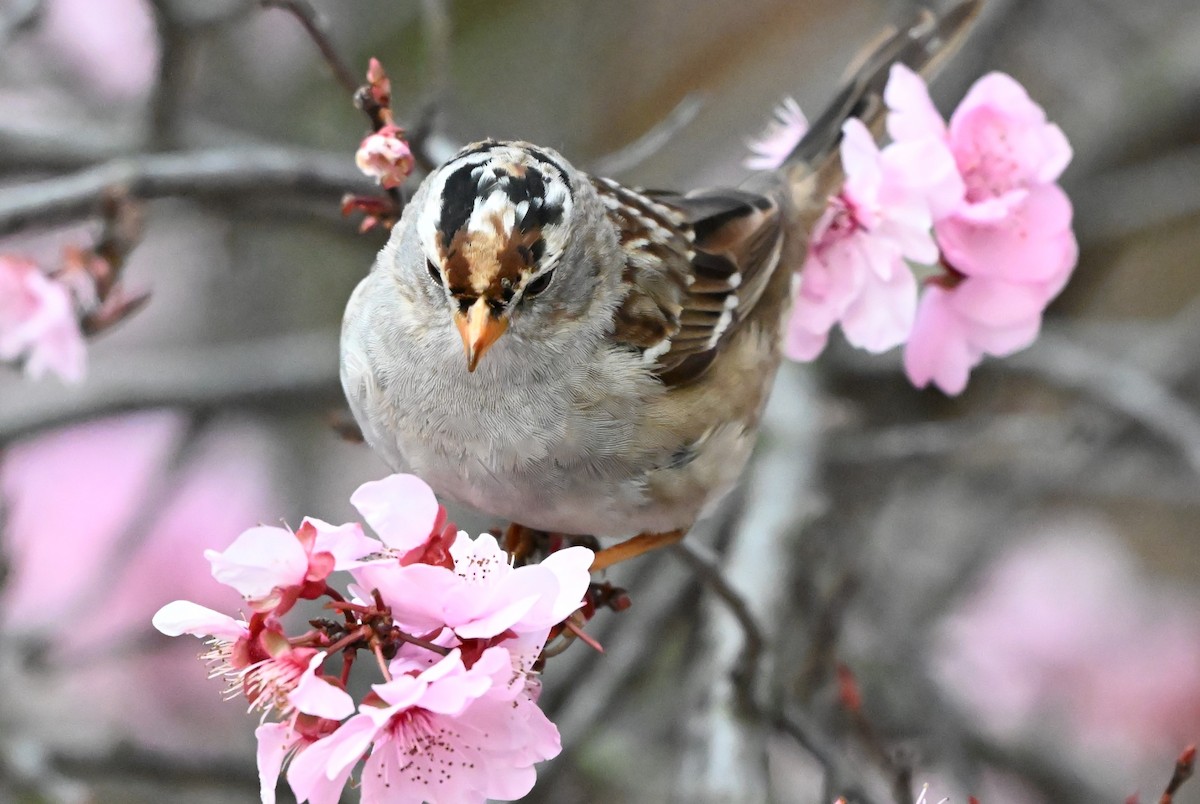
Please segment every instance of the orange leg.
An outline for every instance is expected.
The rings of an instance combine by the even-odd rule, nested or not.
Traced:
[[[597,552],[591,566],[591,572],[598,572],[618,563],[634,558],[650,551],[674,544],[681,540],[687,531],[681,530],[677,530],[666,533],[652,534],[641,534]]]
[[[537,531],[514,522],[509,525],[504,533],[503,547],[509,554],[513,556],[517,566],[523,565],[535,546],[537,535]]]

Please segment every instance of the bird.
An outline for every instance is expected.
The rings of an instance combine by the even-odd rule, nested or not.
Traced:
[[[781,354],[781,331],[789,311],[793,277],[804,258],[809,232],[843,177],[838,152],[843,122],[857,116],[879,136],[884,112],[882,94],[891,65],[899,62],[928,75],[957,48],[983,0],[966,0],[939,15],[924,10],[914,23],[880,38],[778,171],[758,175],[748,187],[673,192],[644,190],[585,173],[551,148],[520,141],[483,140],[467,146],[428,174],[406,206],[371,270],[352,293],[343,316],[340,376],[349,405],[369,445],[396,471],[415,473],[440,496],[533,530],[618,541],[597,553],[594,571],[678,540],[734,487],[750,455]]]

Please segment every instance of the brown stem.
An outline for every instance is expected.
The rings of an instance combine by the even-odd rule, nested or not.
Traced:
[[[61,224],[103,212],[104,200],[117,189],[131,198],[146,199],[173,197],[202,198],[216,197],[277,196],[294,192],[335,201],[348,191],[366,191],[371,187],[346,155],[305,149],[273,146],[248,146],[122,157],[72,174],[30,182],[0,189],[0,236],[35,226],[44,227]]]
[[[1192,776],[1194,772],[1197,748],[1194,744],[1188,746],[1181,754],[1177,761],[1173,774],[1158,804],[1171,804],[1174,800],[1174,795],[1187,780]]]
[[[264,8],[275,8],[286,11],[296,18],[316,45],[333,73],[335,78],[349,94],[353,95],[358,88],[359,83],[355,75],[349,68],[338,52],[329,35],[325,21],[308,0],[259,0]]]
[[[382,652],[382,645],[376,640],[372,646],[372,650],[382,674],[386,681],[390,682],[392,678],[385,659]]]
[[[367,625],[362,625],[335,642],[327,648],[327,653],[333,654],[343,650],[359,640],[369,639],[373,632]]]
[[[405,633],[398,627],[393,627],[391,635],[400,640],[431,651],[439,655],[444,656],[449,655],[450,649],[421,638]]]

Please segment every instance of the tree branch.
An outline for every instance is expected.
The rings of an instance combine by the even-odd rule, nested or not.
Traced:
[[[1034,372],[1050,384],[1078,389],[1107,405],[1127,415],[1178,448],[1196,475],[1200,476],[1200,418],[1193,408],[1175,396],[1167,386],[1133,364],[1103,357],[1072,341],[1052,333],[1043,333],[1037,344],[1029,350],[1005,359],[1004,364],[1010,367]]]
[[[333,331],[313,331],[242,343],[226,343],[203,347],[125,350],[96,355],[88,384],[67,392],[56,382],[29,383],[14,372],[0,378],[0,397],[5,401],[0,410],[0,446],[40,430],[118,412],[158,407],[182,407],[196,412],[234,406],[298,407],[309,411],[341,402],[342,394],[338,380],[338,334]]]
[[[362,81],[347,65],[338,52],[329,35],[327,23],[308,0],[259,0],[264,8],[275,8],[288,12],[299,21],[309,36],[317,46],[337,81],[349,95],[353,96]]]
[[[297,193],[328,197],[335,205],[345,191],[369,191],[373,186],[355,167],[349,155],[286,147],[242,147],[120,158],[74,174],[0,189],[0,236],[31,227],[60,224],[98,213],[107,194],[117,189],[134,198],[246,196]]]
[[[601,156],[588,166],[588,171],[596,175],[607,176],[618,175],[636,167],[655,154],[671,141],[675,135],[690,123],[704,106],[706,98],[700,93],[691,93],[684,97],[664,118],[635,140],[608,154]]]

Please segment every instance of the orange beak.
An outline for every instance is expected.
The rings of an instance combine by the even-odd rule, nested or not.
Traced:
[[[485,299],[481,297],[465,313],[455,312],[455,323],[462,338],[466,355],[468,371],[473,372],[486,351],[507,329],[507,321],[496,317],[487,304]]]

